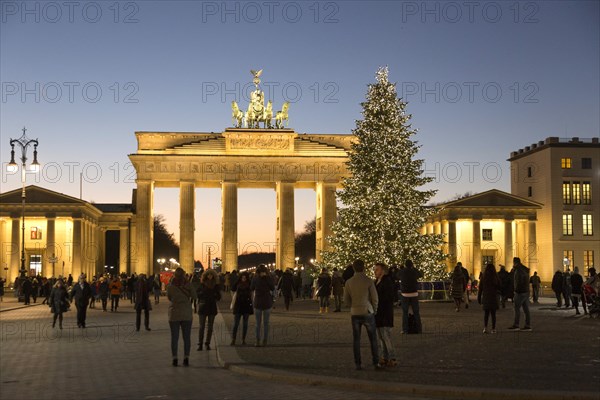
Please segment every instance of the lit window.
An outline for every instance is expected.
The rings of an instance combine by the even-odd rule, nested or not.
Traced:
[[[573,250],[564,250],[563,253],[563,264],[566,270],[567,267],[568,268],[573,265]]]
[[[492,229],[483,229],[482,232],[482,240],[487,241],[492,241]]]
[[[581,188],[582,194],[582,203],[586,205],[590,205],[591,203],[591,185],[589,181],[584,181]]]
[[[580,186],[580,182],[573,182],[572,189],[572,196],[573,204],[577,204],[575,205],[581,204],[580,190],[581,184]]]
[[[583,235],[586,236],[592,236],[593,234],[593,230],[592,215],[590,214],[583,214],[582,218],[583,222]]]
[[[581,168],[584,169],[591,169],[592,167],[592,159],[590,158],[582,158],[581,161]]]
[[[574,235],[573,234],[573,222],[572,215],[570,214],[563,214],[562,219],[563,231],[563,235],[568,236]]]
[[[567,205],[572,203],[571,202],[571,187],[570,182],[563,182],[562,187],[563,204]]]
[[[33,240],[41,240],[42,238],[42,232],[40,228],[38,227],[31,227],[30,234],[30,239]]]
[[[594,251],[592,250],[584,250],[583,254],[584,256],[584,268],[586,272],[589,268],[594,267]]]
[[[570,169],[571,167],[571,158],[561,158],[561,168],[564,169]]]

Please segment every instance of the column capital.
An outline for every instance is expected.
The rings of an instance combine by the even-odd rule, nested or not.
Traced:
[[[512,216],[505,216],[504,219],[505,222],[513,222],[514,220],[514,216],[510,215]]]
[[[46,219],[56,219],[56,213],[46,213],[45,216]]]

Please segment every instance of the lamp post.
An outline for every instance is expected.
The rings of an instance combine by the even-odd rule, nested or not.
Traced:
[[[34,158],[31,164],[31,170],[36,173],[39,169],[39,164],[37,158],[37,153],[38,139],[29,139],[26,135],[26,128],[23,128],[23,133],[21,137],[17,139],[10,139],[11,153],[11,160],[7,167],[7,171],[13,173],[17,171],[18,167],[17,163],[15,161],[15,145],[19,145],[21,152],[21,174],[22,192],[21,196],[22,202],[22,232],[21,255],[21,261],[20,278],[24,280],[26,271],[25,266],[25,213],[26,191],[25,187],[26,179],[27,148],[32,144],[34,148],[33,155]]]

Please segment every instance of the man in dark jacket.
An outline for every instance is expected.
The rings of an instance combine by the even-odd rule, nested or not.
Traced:
[[[532,285],[533,301],[534,303],[538,303],[539,296],[541,283],[541,280],[536,271],[534,274],[530,279],[531,287]]]
[[[405,334],[409,333],[409,318],[408,320],[409,307],[411,308],[415,319],[417,333],[422,333],[422,326],[420,317],[418,297],[418,279],[424,275],[415,268],[411,260],[406,260],[404,269],[403,267],[397,272],[400,279],[401,299],[401,303],[403,311],[403,316],[402,333]]]
[[[513,260],[514,282],[514,324],[508,329],[513,330],[519,330],[520,312],[522,306],[526,321],[523,331],[531,331],[531,323],[529,307],[529,285],[530,273],[529,269],[522,264],[520,258],[516,257]]]
[[[77,323],[79,328],[85,328],[86,313],[89,302],[91,295],[91,288],[88,282],[86,282],[86,278],[85,274],[81,274],[78,282],[73,287],[70,296],[71,303],[74,299],[77,310]]]
[[[557,270],[553,277],[551,285],[553,291],[557,300],[557,306],[559,309],[562,305],[563,282],[563,280],[562,272],[558,270]]]
[[[144,324],[147,331],[152,330],[149,326],[149,312],[151,308],[150,299],[149,300],[150,287],[153,283],[153,281],[148,281],[145,274],[141,274],[138,279],[136,285],[135,305],[136,313],[136,330],[139,331],[141,324],[141,317],[142,309],[144,312]]]
[[[510,280],[511,278],[509,273],[504,265],[500,265],[501,269],[498,273],[498,276],[500,280],[501,286],[501,300],[502,308],[505,308],[507,299],[510,297],[510,285],[511,287]]]
[[[563,274],[563,296],[565,304],[565,308],[570,308],[571,304],[571,296],[572,292],[571,279],[571,273],[569,268],[567,268],[565,272]],[[35,298],[34,301],[35,303]]]
[[[342,278],[344,282],[346,282],[351,278],[354,276],[354,271],[352,263],[345,268],[345,269],[342,275]]]
[[[393,327],[394,307],[394,283],[392,278],[389,273],[388,267],[382,263],[376,263],[374,271],[376,279],[375,284],[379,301],[375,317],[375,321],[377,330],[377,335],[379,342],[379,356],[381,365],[393,367],[397,365],[393,343],[391,337],[391,331]]]
[[[31,281],[30,278],[24,278],[21,285],[21,289],[24,297],[24,304],[26,305],[30,304],[31,293],[32,291],[32,286],[33,286]]]

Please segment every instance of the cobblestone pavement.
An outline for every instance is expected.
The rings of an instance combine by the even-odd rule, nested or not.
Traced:
[[[193,347],[189,368],[171,366],[170,339],[166,312],[169,303],[164,299],[151,313],[151,332],[135,332],[134,326],[135,314],[130,302],[123,302],[117,313],[103,312],[98,308],[88,311],[87,329],[77,329],[74,309],[65,314],[64,330],[51,328],[51,315],[47,306],[32,306],[0,313],[0,398],[13,400],[64,399],[256,399],[284,398],[289,399],[323,398],[330,399],[390,399],[388,395],[280,383],[256,379],[231,372],[217,366],[215,350],[196,352],[198,322],[196,318],[192,335]]]
[[[533,332],[512,332],[507,330],[513,321],[512,303],[498,312],[498,334],[483,335],[483,311],[474,301],[469,309],[456,312],[452,303],[421,303],[421,312],[424,329],[423,335],[400,335],[401,309],[396,309],[393,336],[400,365],[384,372],[354,371],[350,317],[348,312],[318,315],[318,302],[310,300],[295,300],[289,312],[282,310],[282,301],[278,300],[272,315],[269,347],[236,346],[240,358],[250,364],[298,373],[392,382],[463,387],[529,390],[576,391],[598,393],[600,399],[600,320],[576,315],[574,309],[556,309],[551,299],[542,299],[540,304],[532,305],[532,320]],[[364,362],[370,360],[366,334],[363,329],[362,357]],[[226,324],[231,327],[233,317],[227,308],[222,313]],[[251,316],[248,343],[254,343],[254,320]]]

